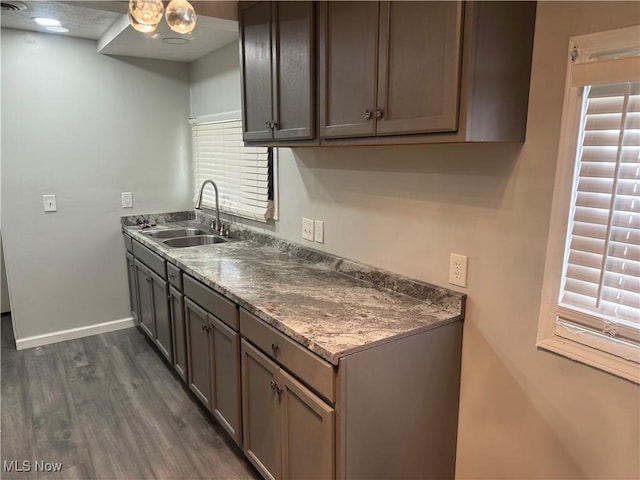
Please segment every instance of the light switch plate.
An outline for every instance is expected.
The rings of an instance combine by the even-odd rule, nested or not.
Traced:
[[[324,222],[320,220],[315,220],[314,223],[314,241],[318,243],[323,243],[324,241]]]
[[[312,219],[304,218],[303,216],[302,223],[302,238],[310,241],[313,242],[314,238],[314,222]]]
[[[133,203],[132,192],[122,192],[121,196],[122,198],[122,207],[125,208],[131,208],[133,207]]]
[[[53,212],[57,211],[56,199],[55,195],[43,195],[44,212]]]

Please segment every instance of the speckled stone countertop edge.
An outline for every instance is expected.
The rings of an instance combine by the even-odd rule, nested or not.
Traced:
[[[142,230],[131,228],[138,223],[128,220],[122,224],[122,230],[157,254],[179,267],[186,273],[237,304],[263,321],[336,366],[342,357],[402,338],[413,335],[463,319],[466,295],[424,283],[388,272],[381,272],[378,277],[388,281],[388,277],[394,277],[401,281],[406,280],[411,283],[417,283],[422,287],[438,289],[448,293],[450,298],[458,300],[443,304],[435,297],[414,297],[434,304],[447,315],[436,322],[399,333],[393,336],[370,342],[336,352],[331,351],[294,330],[285,323],[240,296],[225,286],[203,275],[172,255],[170,250],[142,234]],[[235,232],[238,237],[244,237],[247,242],[260,244],[278,251],[307,261],[311,264],[333,269],[360,282],[364,282],[379,290],[390,290],[395,293],[405,294],[397,289],[388,289],[383,286],[368,281],[367,277],[363,278],[345,273],[339,267],[353,268],[357,272],[364,270],[378,275],[378,269],[300,246],[257,232],[241,230]],[[171,224],[170,227],[199,224],[186,212],[177,212],[177,214],[160,214],[143,216],[157,221],[151,221],[158,225]],[[137,219],[140,215],[128,217]],[[301,249],[311,253],[301,252]],[[423,292],[418,288],[418,294]]]

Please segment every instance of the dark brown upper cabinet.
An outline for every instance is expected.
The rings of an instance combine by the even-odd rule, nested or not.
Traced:
[[[428,1],[340,2],[327,1],[318,3],[319,134],[322,145],[482,142],[523,142],[525,135],[530,71],[536,2],[432,2]]]
[[[462,2],[359,2],[323,2],[320,7],[319,21],[320,45],[320,134],[322,138],[358,137],[456,131],[458,123],[458,95],[459,89],[462,21]]]
[[[241,2],[239,6],[241,71],[242,83],[243,140],[251,143],[292,142],[316,138],[315,127],[316,120],[315,99],[315,5],[311,2],[283,1],[275,2]]]

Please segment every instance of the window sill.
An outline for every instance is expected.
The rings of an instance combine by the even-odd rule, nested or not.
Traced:
[[[570,359],[590,366],[601,370],[616,376],[623,378],[636,384],[640,384],[640,365],[637,358],[640,354],[636,352],[636,361],[626,359],[621,357],[575,341],[555,335],[537,341],[537,347],[566,357]],[[597,336],[585,331],[580,334],[586,336]]]

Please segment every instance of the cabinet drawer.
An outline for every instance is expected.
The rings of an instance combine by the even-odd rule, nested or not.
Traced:
[[[123,234],[124,239],[125,247],[128,252],[133,253],[133,241],[131,237],[126,234]]]
[[[331,403],[335,403],[335,387],[333,366],[298,343],[278,331],[241,307],[240,312],[240,333],[249,340],[268,356],[275,360],[326,399]]]
[[[230,301],[207,286],[187,275],[183,275],[183,280],[184,294],[237,332],[239,328],[238,313],[236,304]]]
[[[166,271],[166,261],[160,256],[156,254],[146,247],[134,240],[133,243],[133,255],[141,261],[162,278],[166,280],[167,276]]]
[[[167,262],[167,274],[169,283],[181,291],[183,290],[183,286],[182,271],[177,267],[171,263]]]

